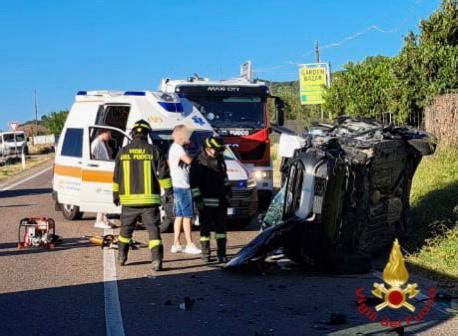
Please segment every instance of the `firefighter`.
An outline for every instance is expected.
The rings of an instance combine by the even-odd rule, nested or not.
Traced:
[[[116,158],[113,182],[113,200],[116,205],[122,204],[120,233],[118,239],[118,262],[120,266],[124,266],[127,260],[129,247],[132,240],[132,235],[139,216],[149,232],[149,241],[148,246],[151,251],[153,270],[158,271],[162,270],[163,247],[159,229],[160,221],[160,215],[159,206],[161,202],[161,195],[160,186],[164,189],[166,197],[170,196],[172,189],[172,185],[166,160],[155,146],[148,143],[147,138],[151,129],[148,123],[141,119],[134,124],[131,134],[133,138],[130,144],[121,149]]]
[[[203,149],[199,155],[192,161],[190,173],[190,182],[193,196],[196,206],[199,211],[200,231],[200,239],[202,254],[202,258],[206,263],[212,260],[210,254],[210,232],[214,229],[217,246],[217,252],[218,262],[223,263],[227,263],[226,250],[226,225],[227,209],[231,195],[231,189],[226,170],[223,154],[225,147],[222,139],[218,137],[210,137],[205,140]]]

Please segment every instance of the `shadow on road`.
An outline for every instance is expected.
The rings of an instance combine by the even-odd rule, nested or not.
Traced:
[[[40,247],[23,248],[19,249],[17,247],[17,242],[13,243],[0,243],[0,257],[5,256],[25,255],[29,254],[44,253],[51,253],[64,250],[79,248],[94,247],[90,242],[81,238],[65,238],[62,242],[57,244],[54,248],[48,249]]]
[[[23,196],[39,195],[44,194],[49,194],[52,192],[52,188],[35,188],[31,189],[18,189],[12,190],[0,191],[0,198],[18,197]]]
[[[19,207],[17,208],[32,206],[36,204],[15,204],[13,205],[0,205],[0,208],[12,208]]]
[[[397,333],[393,329],[372,321],[358,311],[355,293],[356,288],[364,287],[368,297],[373,283],[380,280],[369,274],[358,277],[309,276],[293,273],[254,275],[225,273],[216,268],[212,270],[169,275],[164,271],[158,275],[117,281],[126,335],[184,335],[190,332],[197,335],[217,335],[224,331],[224,335],[284,335],[361,334],[378,335],[390,332]],[[0,294],[0,313],[2,317],[2,333],[9,335],[63,334],[68,335],[95,334],[105,334],[104,297],[103,283],[88,284]],[[420,331],[428,331],[453,317],[432,309],[423,320],[401,331],[407,334]],[[395,310],[378,312],[378,318],[400,319],[413,314],[405,309]],[[178,308],[187,296],[195,303],[189,311]],[[346,319],[334,325],[330,317],[332,313],[343,314]],[[410,299],[419,312],[425,302]],[[366,304],[372,309],[378,302],[369,299]],[[426,294],[427,287],[419,283],[420,290]]]

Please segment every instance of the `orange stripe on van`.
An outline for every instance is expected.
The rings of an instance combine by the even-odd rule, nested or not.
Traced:
[[[108,183],[112,183],[113,181],[113,172],[105,171],[85,170],[83,170],[82,179],[84,181],[93,182]]]
[[[109,171],[82,170],[81,168],[68,166],[59,165],[55,165],[54,173],[58,175],[71,177],[80,178],[84,181],[91,182],[108,183],[112,183],[113,179],[113,172]]]
[[[68,166],[58,165],[56,164],[54,168],[54,173],[58,175],[65,176],[73,177],[77,178],[81,178],[81,168]]]

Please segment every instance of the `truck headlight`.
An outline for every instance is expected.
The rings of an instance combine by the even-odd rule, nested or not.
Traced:
[[[256,187],[256,180],[252,177],[250,177],[247,181],[247,188],[252,188]]]
[[[256,181],[267,180],[273,179],[272,178],[272,171],[260,170],[255,170],[252,175]]]

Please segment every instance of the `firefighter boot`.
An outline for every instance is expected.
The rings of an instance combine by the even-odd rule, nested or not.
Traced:
[[[210,249],[210,240],[202,240],[202,237],[200,242],[201,244],[201,257],[203,261],[207,263],[210,262],[211,262]]]
[[[162,266],[163,256],[163,244],[151,249],[152,261],[152,270],[158,272],[156,271],[161,271],[163,270]]]
[[[128,255],[129,248],[129,244],[125,243],[118,242],[118,262],[119,266],[123,266],[126,264]]]
[[[227,263],[228,260],[226,256],[226,245],[227,239],[225,238],[220,238],[218,239],[217,240],[217,252],[218,262],[221,263]]]

